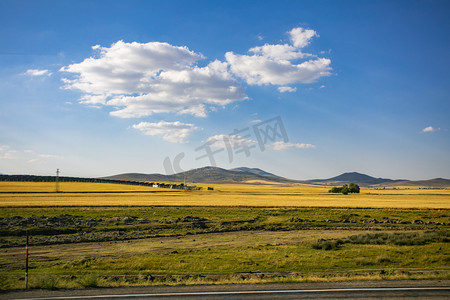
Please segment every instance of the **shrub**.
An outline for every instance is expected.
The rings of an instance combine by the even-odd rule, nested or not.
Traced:
[[[86,287],[98,287],[98,277],[95,275],[87,275],[82,277],[77,281],[81,286]]]
[[[389,256],[385,254],[386,255],[381,255],[377,257],[377,263],[390,263],[391,261],[390,257]]]
[[[402,246],[421,245],[429,244],[436,242],[443,242],[445,243],[450,241],[449,236],[450,236],[450,232],[444,231],[427,231],[422,233],[418,232],[405,232],[387,233],[363,234],[351,236],[346,239],[345,242],[355,244],[376,244],[374,245],[390,244]]]
[[[336,250],[340,249],[340,247],[344,242],[340,239],[330,239],[328,240],[324,239],[320,239],[311,246],[315,249],[326,250]]]
[[[446,243],[450,242],[450,232],[446,231],[427,231],[422,233],[416,232],[386,233],[374,233],[362,234],[350,236],[344,239],[320,239],[312,246],[314,249],[331,250],[339,249],[341,245],[346,243],[353,244],[387,245],[408,246],[419,245],[423,245],[440,242],[441,243]],[[389,257],[378,257],[379,262],[388,262],[390,261]]]
[[[56,289],[58,284],[58,278],[54,275],[42,274],[44,275],[40,275],[30,276],[30,287],[34,288],[52,290]]]

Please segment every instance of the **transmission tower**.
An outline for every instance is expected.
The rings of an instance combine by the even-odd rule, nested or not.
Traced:
[[[59,174],[60,172],[58,168],[56,172],[55,187],[55,192],[58,193],[59,191]]]

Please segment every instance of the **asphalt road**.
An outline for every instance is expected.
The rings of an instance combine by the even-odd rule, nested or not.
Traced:
[[[419,299],[450,299],[450,280],[440,281],[418,281],[354,282],[324,283],[264,284],[232,285],[181,286],[175,287],[115,288],[44,291],[40,290],[20,291],[12,291],[0,294],[0,299],[52,299],[56,300],[71,299],[171,299],[290,299]]]

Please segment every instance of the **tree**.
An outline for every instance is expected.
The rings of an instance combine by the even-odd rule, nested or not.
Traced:
[[[353,183],[350,183],[348,188],[350,193],[360,193],[360,188],[357,184]]]
[[[331,193],[341,193],[341,188],[339,187],[334,187],[328,191]]]
[[[348,195],[349,191],[349,189],[347,185],[348,184],[344,184],[342,188],[341,189],[341,193],[345,195]]]
[[[345,195],[347,195],[349,193],[360,193],[360,189],[358,185],[354,183],[350,183],[349,185],[345,184],[341,187],[334,187],[328,191],[331,193],[342,193]]]

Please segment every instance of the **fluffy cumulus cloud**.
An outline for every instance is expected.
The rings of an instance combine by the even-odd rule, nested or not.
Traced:
[[[180,121],[172,122],[161,121],[157,123],[141,122],[132,126],[135,129],[139,130],[146,135],[155,136],[161,136],[164,140],[175,143],[184,143],[192,132],[193,132],[199,129],[192,124],[187,124],[179,122]]]
[[[298,143],[294,143],[279,141],[272,144],[271,143],[271,147],[272,149],[277,151],[289,149],[313,149],[316,147],[315,146],[311,144]]]
[[[289,33],[291,41],[294,46],[298,48],[303,48],[309,45],[310,41],[314,36],[318,36],[318,35],[314,30],[301,28],[302,27],[296,27],[298,28],[293,28]]]
[[[49,70],[45,69],[42,70],[38,69],[30,69],[25,72],[25,75],[36,76],[51,76],[52,74]]]
[[[300,27],[292,29],[288,34],[290,38],[290,44],[267,44],[249,49],[250,55],[242,55],[231,52],[227,52],[225,55],[227,61],[230,65],[230,70],[237,76],[243,79],[250,85],[285,85],[299,83],[310,83],[314,82],[320,78],[331,74],[331,60],[326,58],[320,58],[312,54],[302,52],[302,49],[308,45],[313,37],[318,36],[314,30],[306,29]],[[284,87],[280,92],[290,91]]]
[[[232,102],[247,99],[242,87],[229,71],[226,63],[218,61],[209,62],[206,66],[199,67],[197,62],[205,58],[202,54],[193,52],[186,47],[174,46],[167,43],[154,42],[144,43],[118,41],[109,47],[94,46],[93,50],[98,52],[97,56],[88,58],[83,61],[62,68],[61,71],[75,74],[75,78],[63,80],[67,89],[81,90],[84,94],[80,101],[85,104],[114,106],[115,110],[111,114],[118,117],[125,118],[143,117],[158,113],[165,113],[174,112],[180,114],[188,114],[200,117],[206,116],[209,107],[223,106]]]
[[[440,130],[440,128],[435,128],[431,126],[429,126],[425,128],[420,131],[420,133],[429,133],[436,132]]]
[[[249,56],[226,52],[224,61],[214,60],[198,63],[206,58],[200,53],[191,50],[185,46],[176,46],[161,42],[152,42],[144,43],[119,41],[108,47],[97,45],[92,47],[94,55],[80,62],[71,64],[59,70],[68,75],[62,79],[65,88],[81,91],[80,102],[94,107],[107,106],[111,108],[110,115],[121,118],[139,118],[162,113],[185,114],[203,118],[211,111],[215,111],[230,103],[247,99],[242,83],[244,81],[250,85],[277,85],[280,92],[295,92],[296,88],[287,85],[302,83],[311,83],[324,76],[331,75],[330,59],[318,57],[302,51],[317,34],[314,30],[297,27],[288,32],[291,42],[284,44],[267,44],[251,48]],[[133,126],[146,134],[160,136],[169,141],[185,141],[189,134],[197,128],[193,125],[178,122],[170,123],[162,121],[158,123],[142,122]],[[27,70],[28,75],[39,76],[51,74],[48,70]]]

